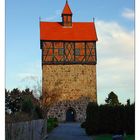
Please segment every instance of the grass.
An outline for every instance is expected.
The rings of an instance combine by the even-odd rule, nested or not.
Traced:
[[[100,136],[95,136],[93,140],[112,140],[112,135],[98,135]],[[127,135],[124,140],[135,140],[135,136],[133,135]]]

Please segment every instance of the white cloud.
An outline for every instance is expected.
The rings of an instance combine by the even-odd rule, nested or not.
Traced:
[[[40,61],[37,61],[33,63],[26,63],[26,65],[22,71],[18,71],[20,72],[16,75],[15,80],[18,86],[18,88],[22,89],[27,88],[31,88],[32,90],[34,85],[35,87],[38,83],[39,81],[40,83],[41,75],[41,66]]]
[[[37,98],[39,98],[41,94],[41,88],[42,90],[41,86],[41,82],[40,77],[38,74],[28,73],[19,73],[17,76],[18,82],[19,80],[18,84],[18,88],[20,89],[31,88],[29,89],[33,90],[33,95]]]
[[[23,70],[22,68],[22,71],[19,72],[16,77],[17,77],[18,81],[34,81],[38,79],[39,79],[39,78],[41,75],[41,61],[36,61],[32,63],[30,62],[26,63],[26,67],[25,65]]]
[[[18,73],[18,78],[19,78],[21,82],[32,81],[36,81],[38,78],[38,76],[34,74],[30,73],[20,73],[19,75]]]
[[[134,20],[135,14],[134,15],[134,10],[126,8],[125,8],[123,12],[122,11],[122,16],[130,20]]]
[[[59,17],[61,14],[61,10],[56,10],[54,14],[54,15],[51,16],[47,18],[41,18],[41,20],[52,21]]]
[[[130,31],[126,29],[120,25],[116,22],[106,22],[100,20],[96,22],[96,28],[98,37],[97,48],[97,77],[98,87],[97,85],[98,91],[98,95],[101,102],[107,97],[108,92],[112,91],[113,89],[114,93],[116,91],[119,96],[121,101],[123,102],[127,100],[129,98],[134,99],[134,30]]]

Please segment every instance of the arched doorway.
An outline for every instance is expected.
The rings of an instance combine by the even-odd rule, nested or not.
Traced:
[[[66,121],[69,122],[74,122],[75,121],[75,117],[76,113],[74,109],[73,108],[69,108],[66,112]]]

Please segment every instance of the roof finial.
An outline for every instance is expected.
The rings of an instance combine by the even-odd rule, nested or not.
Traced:
[[[66,0],[66,3],[68,3],[68,0]]]

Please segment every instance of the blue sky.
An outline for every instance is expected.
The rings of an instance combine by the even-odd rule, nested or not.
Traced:
[[[98,102],[103,103],[109,92],[114,91],[118,96],[120,101],[124,103],[129,97],[134,102],[134,0],[75,0],[69,0],[69,4],[73,13],[73,21],[92,21],[93,17],[95,18],[96,29],[99,40],[97,43],[97,86]],[[32,81],[36,81],[41,79],[41,56],[39,32],[39,17],[41,17],[41,20],[52,21],[61,21],[61,12],[65,4],[65,0],[41,0],[37,1],[29,0],[31,1],[23,0],[6,0],[6,66],[6,88],[11,89],[16,87],[20,88],[31,87],[37,83]]]

